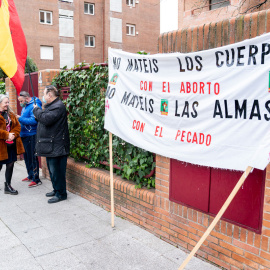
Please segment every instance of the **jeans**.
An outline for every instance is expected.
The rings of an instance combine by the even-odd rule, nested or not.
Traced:
[[[25,149],[24,158],[24,159],[26,166],[28,175],[28,179],[32,180],[33,181],[38,182],[40,181],[39,176],[39,163],[38,159],[35,155],[35,149],[36,139],[36,135],[32,135],[32,136],[23,137],[21,138]]]
[[[66,156],[52,157],[46,157],[47,165],[49,172],[53,188],[56,196],[62,199],[66,199],[67,198],[66,185],[66,174],[67,160],[67,156],[65,155]]]

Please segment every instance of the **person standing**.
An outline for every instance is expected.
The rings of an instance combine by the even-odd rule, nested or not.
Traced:
[[[39,177],[39,165],[38,158],[35,154],[36,135],[37,123],[33,113],[34,98],[31,98],[29,93],[25,91],[22,91],[19,96],[18,99],[22,108],[21,116],[17,116],[19,121],[21,125],[21,130],[20,134],[24,147],[25,151],[24,155],[24,159],[27,170],[28,176],[21,181],[32,181],[27,187],[35,187],[42,184],[42,183]],[[41,109],[42,103],[38,98],[35,98],[36,103]]]
[[[46,157],[46,160],[53,188],[53,191],[46,194],[47,197],[53,197],[48,200],[48,203],[56,203],[67,199],[66,184],[66,175],[67,157],[70,151],[70,144],[68,127],[67,114],[65,106],[59,97],[61,92],[57,90],[54,86],[50,85],[45,87],[43,101],[45,104],[43,110],[36,105],[35,104],[33,112],[38,122],[37,132],[36,155]]]
[[[4,191],[5,194],[17,195],[18,191],[13,189],[11,185],[11,181],[13,173],[14,163],[17,159],[17,155],[24,154],[24,149],[22,141],[20,137],[20,132],[21,128],[16,116],[9,108],[9,99],[7,95],[0,94],[0,172],[4,164],[6,165],[5,178],[6,179]]]

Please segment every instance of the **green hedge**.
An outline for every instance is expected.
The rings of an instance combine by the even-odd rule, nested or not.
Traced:
[[[100,164],[100,160],[109,162],[109,133],[104,129],[105,97],[108,80],[108,67],[99,65],[92,64],[89,68],[77,70],[62,70],[58,76],[54,78],[53,84],[59,88],[70,86],[70,92],[69,96],[65,102],[69,113],[68,117],[71,143],[71,156],[78,160],[87,160],[89,167],[101,167],[110,168]],[[127,179],[135,182],[137,187],[147,186],[149,188],[155,186],[155,182],[154,177],[144,178],[147,175],[155,168],[154,158],[153,154],[144,150],[134,146],[113,135],[113,160],[114,164],[119,166],[122,170],[115,169],[116,173]]]

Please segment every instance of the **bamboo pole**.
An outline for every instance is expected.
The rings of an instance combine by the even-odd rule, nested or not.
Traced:
[[[109,132],[109,147],[110,163],[110,181],[111,205],[111,226],[114,227],[114,194],[113,177],[113,166],[112,149],[112,134],[113,133]]]
[[[219,212],[199,241],[185,260],[182,264],[178,270],[183,270],[190,260],[195,254],[198,250],[202,244],[211,232],[224,213],[239,190],[243,184],[245,180],[246,179],[253,168],[249,166],[248,166],[246,170],[242,175],[238,182],[229,196]]]

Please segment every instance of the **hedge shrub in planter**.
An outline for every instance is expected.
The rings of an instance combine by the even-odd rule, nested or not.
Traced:
[[[71,145],[71,155],[76,160],[80,160],[86,157],[90,167],[101,167],[100,161],[109,161],[109,139],[108,132],[104,130],[105,102],[105,93],[107,88],[108,78],[108,67],[99,65],[92,64],[89,68],[78,70],[62,70],[52,83],[60,87],[70,86],[70,92],[69,97],[65,100],[69,114],[68,118],[69,122]],[[153,177],[147,179],[143,176],[147,175],[154,169],[155,165],[153,154],[142,149],[136,147],[124,141],[116,136],[113,136],[113,162],[123,169],[115,172],[121,174],[123,178],[135,181],[137,187],[147,186],[148,188],[156,186]]]

